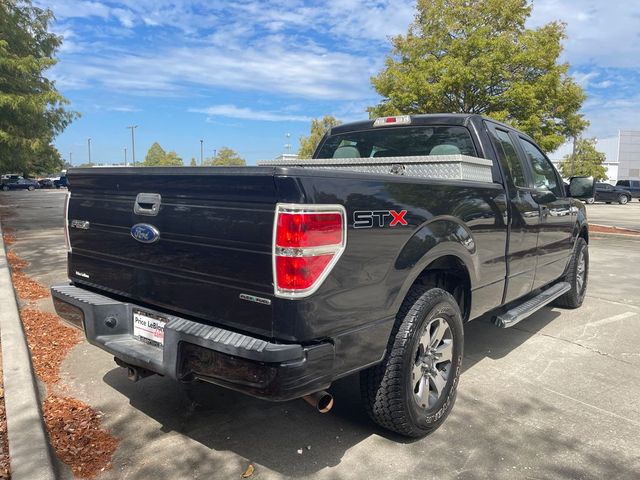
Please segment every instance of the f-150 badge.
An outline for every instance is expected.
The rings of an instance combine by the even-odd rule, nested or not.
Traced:
[[[398,212],[394,210],[378,210],[374,211],[355,211],[353,214],[354,224],[354,228],[362,228],[383,227],[387,226],[392,227],[399,225],[408,225],[407,220],[403,217],[407,214],[407,210],[402,210]]]

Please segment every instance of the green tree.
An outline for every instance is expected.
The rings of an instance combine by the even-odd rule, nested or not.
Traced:
[[[580,175],[593,176],[596,181],[607,180],[606,168],[603,164],[606,159],[606,155],[596,149],[596,138],[578,138],[575,144],[575,158],[572,153],[565,156],[559,165],[559,169],[561,174],[565,179],[575,175]]]
[[[162,162],[162,166],[184,166],[183,159],[179,157],[175,151],[169,151],[165,156]]]
[[[149,149],[141,166],[160,166],[164,160],[166,156],[166,151],[162,148],[158,142],[154,142]]]
[[[204,164],[206,166],[242,166],[246,165],[246,161],[237,154],[233,149],[226,147],[222,147],[216,152],[216,156],[205,159]]]
[[[192,157],[190,162],[190,166],[197,166],[197,162],[195,158],[196,157]]]
[[[392,38],[393,50],[386,58],[385,67],[371,82],[383,99],[380,104],[369,108],[370,116],[446,112],[482,114],[510,124],[528,133],[546,150],[554,150],[568,137],[577,135],[588,125],[579,111],[585,98],[583,90],[568,74],[569,64],[559,62],[566,26],[559,22],[552,22],[535,29],[524,28],[532,8],[528,0],[418,0],[416,17],[406,34]]]
[[[31,0],[1,0],[0,5],[0,171],[20,172],[33,174],[59,170],[63,164],[60,154],[52,144],[53,140],[79,114],[64,108],[70,103],[56,90],[54,82],[45,77],[46,70],[56,64],[55,54],[63,39],[47,30],[54,14],[49,10],[33,7]]]
[[[313,119],[311,123],[309,136],[301,136],[299,140],[299,147],[298,154],[299,158],[311,158],[317,146],[327,131],[333,127],[341,124],[341,122],[331,115],[326,115],[321,119]]]
[[[155,166],[183,166],[183,160],[179,157],[175,151],[166,152],[160,145],[158,142],[154,142],[149,149],[145,157],[145,160],[142,164],[142,166],[154,167]]]

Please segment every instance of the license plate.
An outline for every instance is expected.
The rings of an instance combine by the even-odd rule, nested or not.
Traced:
[[[162,317],[151,313],[134,310],[133,313],[133,334],[136,339],[143,342],[154,346],[161,347],[164,345],[164,329],[166,322]]]

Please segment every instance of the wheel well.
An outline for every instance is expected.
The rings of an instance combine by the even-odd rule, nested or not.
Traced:
[[[579,234],[579,237],[583,238],[588,245],[589,242],[589,237],[588,228],[585,226],[583,226]]]
[[[465,265],[458,257],[449,255],[441,257],[435,260],[426,267],[417,278],[414,283],[435,288],[440,288],[450,293],[456,300],[462,313],[463,321],[467,320],[470,314],[471,298],[471,285],[469,273]]]

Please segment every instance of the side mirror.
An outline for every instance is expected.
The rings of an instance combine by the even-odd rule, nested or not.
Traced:
[[[593,177],[587,176],[576,176],[570,178],[568,190],[568,195],[573,198],[584,200],[585,199],[593,198],[595,195],[595,181]]]
[[[557,200],[557,196],[553,192],[547,188],[536,188],[532,193],[533,198],[536,203],[541,204],[545,204],[550,203]]]

